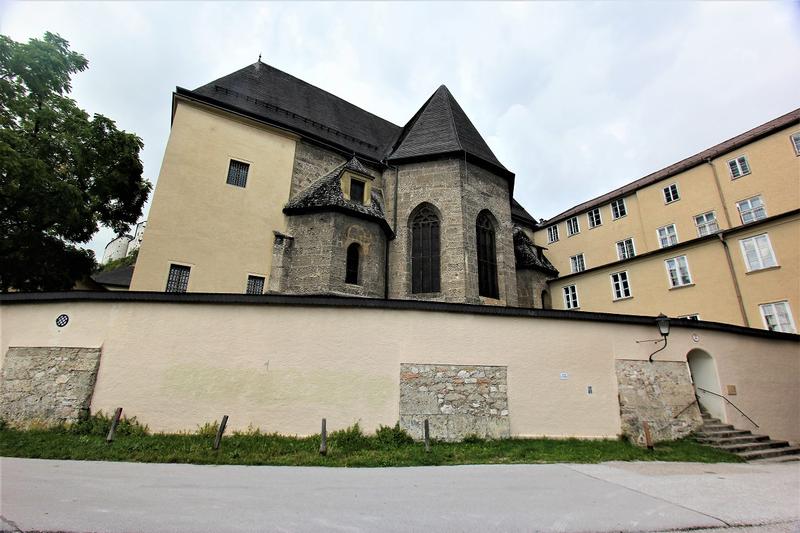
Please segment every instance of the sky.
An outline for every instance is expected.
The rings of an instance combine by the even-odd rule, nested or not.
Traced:
[[[800,2],[673,2],[355,3],[330,2],[262,3],[122,2],[90,3],[0,2],[0,33],[21,42],[49,31],[59,34],[90,61],[89,69],[74,78],[72,96],[89,113],[102,113],[143,139],[144,176],[156,184],[170,128],[171,95],[176,86],[192,89],[255,62],[260,53],[263,61],[328,91],[398,125],[404,125],[440,84],[445,83],[503,164],[516,173],[515,196],[536,219],[550,217],[800,107]],[[104,228],[87,245],[99,257],[114,233]]]

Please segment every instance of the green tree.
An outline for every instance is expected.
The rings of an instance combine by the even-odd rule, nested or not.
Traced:
[[[69,49],[69,43],[58,35],[47,32],[43,38],[20,44],[0,34],[0,290],[67,290],[80,278],[90,273],[94,266],[94,254],[75,245],[88,242],[102,223],[121,233],[137,220],[152,187],[142,176],[143,167],[138,154],[144,144],[137,135],[119,130],[111,119],[96,113],[92,118],[69,97],[72,76],[87,69],[88,62],[82,55]]]

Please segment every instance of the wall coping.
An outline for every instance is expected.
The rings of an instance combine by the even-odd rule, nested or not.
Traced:
[[[253,295],[233,293],[176,293],[133,291],[65,291],[67,292],[13,293],[0,294],[0,305],[31,304],[61,302],[113,302],[198,304],[237,305],[265,305],[404,310],[518,317],[571,320],[655,326],[655,316],[631,315],[582,311],[507,307],[411,300],[369,298],[325,295],[293,295],[273,294]],[[756,337],[800,342],[800,335],[707,321],[671,318],[671,327],[718,331]]]

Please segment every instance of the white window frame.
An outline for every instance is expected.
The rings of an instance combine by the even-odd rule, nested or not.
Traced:
[[[751,168],[747,156],[743,154],[732,159],[727,162],[729,172],[731,176],[731,179],[737,179],[750,174],[751,172]]]
[[[790,135],[790,143],[791,141],[796,156],[800,156],[800,131],[799,131]]]
[[[632,290],[628,271],[613,272],[610,276],[612,289],[612,295],[614,301],[632,298]]]
[[[578,309],[580,306],[579,302],[577,289],[576,285],[573,284],[562,287],[562,293],[564,300],[565,309],[571,310],[572,309]],[[572,304],[574,299],[574,305]]]
[[[665,260],[665,265],[667,272],[668,281],[670,288],[676,288],[694,285],[686,255],[681,255]],[[681,278],[680,265],[682,259],[686,270],[686,274],[688,278],[688,282],[684,282]],[[672,270],[670,267],[670,261],[675,261],[677,283],[673,283]]]
[[[739,240],[740,247],[743,259],[747,272],[751,272],[779,266],[778,262],[771,244],[768,233],[757,235]],[[747,255],[746,244],[752,242],[757,255],[755,264],[751,263]],[[766,256],[762,253],[765,251],[769,253]]]
[[[657,228],[657,238],[660,248],[665,248],[677,245],[680,241],[678,236],[676,224],[672,223],[661,227]],[[665,230],[666,237],[667,237],[669,241],[670,234],[669,236],[668,228],[672,228],[673,230],[675,241],[674,243],[669,243],[665,246],[663,242],[662,243],[661,230]]]
[[[719,231],[719,225],[717,220],[715,211],[711,211],[705,212],[694,216],[693,218],[697,229],[698,236],[701,237],[715,233]],[[702,217],[705,222],[699,223],[697,220]],[[707,228],[713,225],[716,228],[712,230]],[[706,229],[704,234],[701,228]],[[711,220],[707,220],[710,214]]]
[[[586,267],[585,258],[583,253],[579,253],[570,257],[570,262],[571,272],[574,273],[585,271]],[[582,268],[577,268],[579,266]]]
[[[558,242],[559,238],[558,226],[559,225],[555,224],[547,227],[548,239],[548,243]]]
[[[591,229],[596,227],[602,225],[602,216],[600,208],[598,207],[587,212],[587,217],[588,227]],[[595,222],[595,217],[592,215],[594,214],[598,215],[596,217],[597,222]]]
[[[749,224],[768,217],[766,206],[761,195],[760,194],[742,200],[737,202],[737,209],[739,213],[742,224]],[[745,213],[752,214],[760,209],[763,210],[763,217],[755,217],[749,221],[745,221]],[[759,200],[761,204],[760,207],[752,208],[752,202],[755,198]],[[744,210],[742,208],[742,204],[748,203],[748,209]]]
[[[579,220],[577,216],[570,218],[566,220],[566,224],[568,236],[572,236],[580,233],[580,227]]]
[[[625,217],[627,214],[627,207],[624,198],[620,198],[611,202],[610,205],[612,216],[612,220],[616,220]],[[619,206],[617,205],[622,205],[622,210],[625,213],[619,214],[619,209],[615,210],[615,206]]]
[[[676,202],[680,200],[680,196],[678,188],[677,183],[673,183],[662,189],[662,192],[664,196],[664,200],[665,204],[670,204]]]
[[[759,305],[759,309],[761,314],[765,329],[772,331],[777,331],[791,333],[797,333],[796,324],[794,320],[788,300],[782,300],[775,302],[771,302]],[[767,318],[767,309],[772,308],[773,312],[773,316],[777,316],[777,306],[781,305],[783,307],[787,317],[788,317],[788,328],[784,329],[781,326],[780,322],[777,323],[778,328],[772,329]]]
[[[635,243],[633,237],[632,237],[617,241],[616,245],[617,253],[619,260],[627,259],[636,256]],[[624,258],[620,252],[620,245],[621,243],[627,254],[627,248],[624,244],[628,241],[630,241],[633,252],[631,255],[627,255],[626,254]]]

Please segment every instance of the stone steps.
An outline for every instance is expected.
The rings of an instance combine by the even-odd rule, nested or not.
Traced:
[[[732,425],[723,423],[706,412],[701,410],[703,424],[694,435],[697,442],[722,450],[733,453],[749,462],[760,463],[778,463],[796,461],[800,461],[800,447],[792,446],[787,441],[775,441],[764,435],[755,435],[747,430],[738,430]]]
[[[716,448],[734,453],[747,452],[777,448],[783,448],[789,446],[789,443],[785,441],[776,441],[767,439],[765,440],[756,442],[729,444],[723,444],[715,445]]]
[[[751,434],[736,437],[718,438],[700,438],[695,435],[697,441],[704,444],[716,445],[729,444],[738,444],[753,443],[770,440],[769,436]]]

